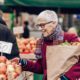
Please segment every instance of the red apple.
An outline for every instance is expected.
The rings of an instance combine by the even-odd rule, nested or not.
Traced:
[[[4,56],[0,56],[0,64],[1,62],[6,63],[7,58]]]
[[[9,65],[7,65],[7,73],[10,72],[14,72],[15,70],[13,65],[11,64]]]
[[[6,63],[6,65],[10,65],[11,63],[11,61],[7,60]]]
[[[13,79],[14,79],[19,76],[16,72],[14,72],[12,73]]]
[[[2,74],[0,74],[0,80],[7,80],[7,79],[6,75]]]
[[[3,72],[5,75],[7,68],[7,67],[5,63],[0,63],[0,71],[1,75]]]
[[[29,43],[26,45],[26,49],[30,49],[31,47]]]
[[[15,72],[20,75],[22,71],[21,66],[16,64],[15,67]]]

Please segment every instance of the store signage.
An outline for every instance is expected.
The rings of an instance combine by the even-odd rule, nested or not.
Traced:
[[[24,33],[24,31],[23,26],[18,26],[13,28],[13,33],[15,34],[19,34]]]
[[[5,53],[10,54],[12,49],[13,44],[8,42],[2,41],[0,41],[0,51],[1,53]]]

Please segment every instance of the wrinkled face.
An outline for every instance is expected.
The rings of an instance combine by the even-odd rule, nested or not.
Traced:
[[[57,22],[51,21],[50,22],[37,24],[37,26],[41,28],[43,36],[46,37],[53,33],[53,31],[55,31],[57,24]]]

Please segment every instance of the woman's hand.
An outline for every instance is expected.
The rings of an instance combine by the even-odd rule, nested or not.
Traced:
[[[11,61],[11,62],[15,62],[16,64],[20,64],[19,63],[20,58],[16,57],[17,58],[13,58]]]

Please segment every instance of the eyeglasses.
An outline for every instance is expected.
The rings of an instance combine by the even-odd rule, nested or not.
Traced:
[[[35,26],[40,26],[38,27],[43,28],[48,24],[53,23],[54,24],[56,22],[51,21],[50,22],[38,24]]]

